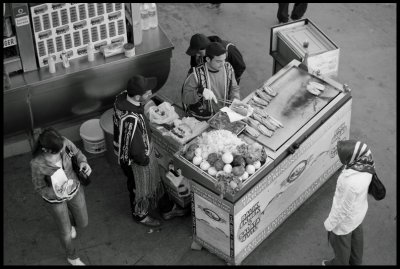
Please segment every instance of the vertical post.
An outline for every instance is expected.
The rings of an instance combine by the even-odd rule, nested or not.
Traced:
[[[20,54],[22,65],[24,72],[32,71],[37,69],[33,37],[30,22],[28,4],[26,3],[12,3],[12,12],[16,30],[16,34],[18,42],[18,46]]]

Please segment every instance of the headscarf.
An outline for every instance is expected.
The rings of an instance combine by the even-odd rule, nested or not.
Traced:
[[[346,140],[342,141],[337,141],[337,149],[339,158],[342,164],[346,166],[345,168],[349,168],[361,172],[367,172],[373,174],[375,173],[374,163],[371,151],[369,147],[364,143],[360,141],[352,140]]]

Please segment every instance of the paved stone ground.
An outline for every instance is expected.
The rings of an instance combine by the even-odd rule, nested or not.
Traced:
[[[348,84],[352,90],[353,102],[350,138],[362,139],[372,148],[378,172],[387,188],[387,197],[378,203],[370,198],[369,209],[364,224],[365,243],[364,265],[395,265],[397,261],[397,208],[396,177],[397,173],[396,112],[396,3],[312,3],[305,14],[340,47],[340,65],[337,81]],[[134,223],[129,214],[128,196],[125,187],[125,180],[119,169],[107,163],[105,156],[91,157],[94,183],[85,190],[89,215],[89,226],[83,231],[79,230],[76,241],[83,262],[94,265],[225,265],[224,261],[205,250],[191,251],[191,217],[178,218],[164,223],[160,232],[148,233],[149,229]],[[238,3],[222,4],[219,14],[213,9],[208,9],[206,3],[192,3],[174,4],[160,3],[158,7],[160,24],[174,45],[170,76],[161,92],[180,103],[180,90],[190,60],[185,53],[192,33],[216,34],[235,43],[243,53],[248,68],[242,76],[241,87],[245,96],[252,91],[263,81],[272,75],[272,58],[269,54],[270,28],[277,23],[276,15],[277,3]],[[29,153],[4,159],[3,202],[3,257],[5,265],[67,265],[61,246],[56,236],[56,226],[44,207],[40,198],[34,193],[30,179]],[[337,173],[295,212],[242,262],[243,265],[319,265],[322,259],[331,257],[332,251],[328,245],[323,223],[329,212],[337,178]]]

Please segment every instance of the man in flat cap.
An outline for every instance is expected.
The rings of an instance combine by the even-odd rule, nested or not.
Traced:
[[[168,199],[159,174],[159,170],[151,138],[151,132],[148,119],[144,116],[144,105],[150,99],[152,92],[157,86],[157,78],[153,77],[146,78],[140,75],[135,75],[128,81],[126,90],[117,95],[114,105],[113,123],[114,137],[113,143],[115,152],[118,157],[118,161],[123,171],[127,178],[127,186],[130,196],[130,202],[133,219],[137,222],[148,226],[155,227],[160,225],[160,221],[150,215],[149,210],[160,205],[161,200],[164,211],[162,216],[167,219],[177,216],[183,216],[188,210],[176,207],[173,202]]]
[[[183,106],[187,114],[196,118],[199,120],[208,120],[224,106],[228,106],[231,100],[235,98],[240,99],[240,88],[237,84],[234,71],[231,64],[225,61],[226,59],[226,50],[219,42],[210,42],[207,46],[205,52],[205,58],[206,62],[195,67],[193,67],[193,71],[187,77],[182,88],[182,98]]]
[[[195,35],[193,35],[190,41],[190,45],[186,52],[186,54],[190,56],[190,64],[191,68],[203,63],[204,63],[205,49],[207,45],[211,42],[216,42],[220,43],[226,50],[226,61],[230,63],[234,70],[237,84],[239,84],[242,75],[246,68],[245,62],[241,53],[235,45],[229,41],[223,40],[218,36],[206,36],[197,32]],[[189,73],[193,70],[190,68]]]

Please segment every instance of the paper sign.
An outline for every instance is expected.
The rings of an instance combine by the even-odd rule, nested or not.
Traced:
[[[17,45],[17,41],[15,36],[9,38],[3,39],[3,48],[10,47],[16,45]]]
[[[51,177],[53,188],[55,192],[55,193],[58,197],[62,198],[65,197],[61,194],[63,194],[63,188],[64,184],[68,182],[68,179],[63,169],[59,168],[56,172],[55,171]]]

